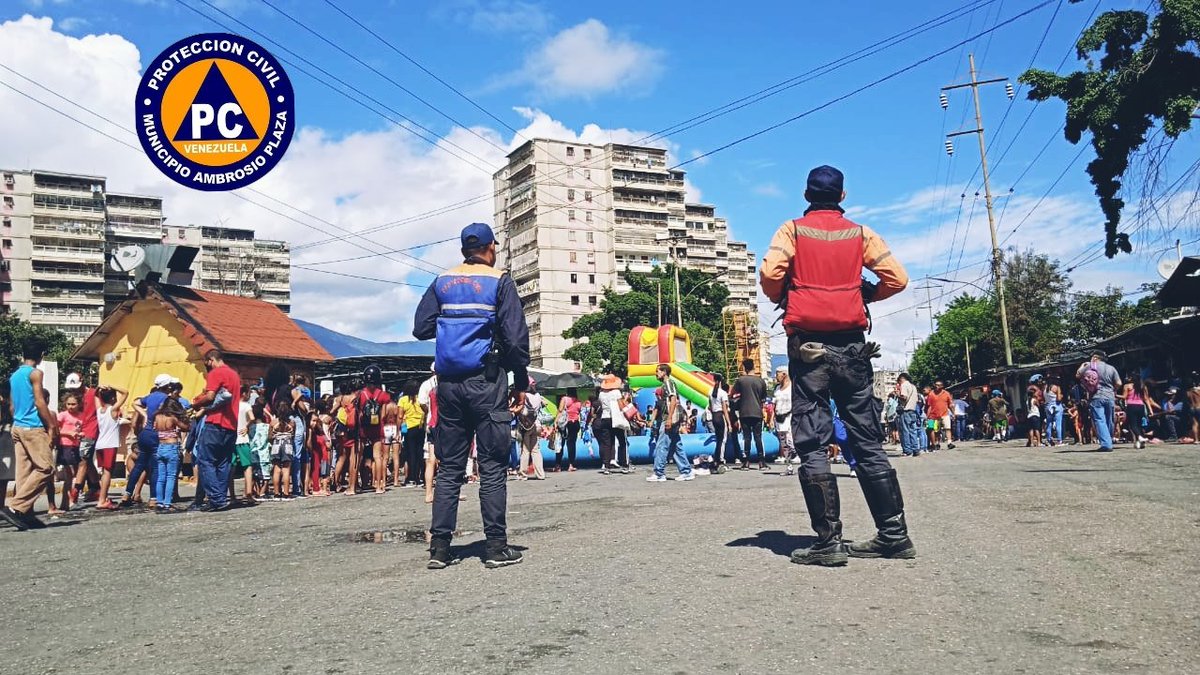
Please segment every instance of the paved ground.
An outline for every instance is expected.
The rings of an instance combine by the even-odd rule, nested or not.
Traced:
[[[468,560],[443,572],[426,571],[424,544],[407,542],[427,524],[427,509],[417,491],[272,504],[216,515],[101,514],[39,532],[0,531],[0,596],[3,600],[0,672],[18,674],[107,669],[173,673],[614,672],[629,673],[780,672],[820,666],[825,672],[1004,673],[1197,672],[1200,630],[1200,446],[1163,446],[1105,454],[986,445],[897,460],[919,556],[915,561],[853,561],[846,569],[815,569],[790,564],[787,553],[809,541],[796,478],[740,472],[683,483],[649,484],[640,476],[554,475],[547,482],[510,483],[512,542],[528,548],[525,564],[497,571],[482,568],[477,502],[469,487],[461,521]],[[847,535],[867,536],[870,521],[856,482],[841,481]]]

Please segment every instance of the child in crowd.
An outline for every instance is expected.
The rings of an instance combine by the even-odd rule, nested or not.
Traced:
[[[387,465],[391,468],[393,481],[392,486],[397,488],[402,487],[403,482],[401,469],[405,463],[402,451],[402,436],[399,421],[399,412],[398,405],[394,402],[389,402],[382,407],[382,424],[383,446],[387,461]]]
[[[1041,447],[1042,443],[1042,429],[1041,414],[1039,398],[1039,389],[1035,386],[1030,386],[1027,390],[1027,418],[1028,432],[1027,447]]]
[[[270,427],[273,501],[278,501],[290,498],[290,492],[291,482],[290,477],[294,453],[295,428],[291,420],[291,405],[285,401],[279,401],[276,406],[274,417]]]
[[[116,459],[117,450],[120,444],[120,431],[121,407],[129,397],[126,391],[112,387],[105,386],[98,389],[96,395],[96,410],[98,425],[98,433],[95,456],[98,469],[101,473],[100,500],[96,508],[104,510],[115,510],[119,507],[109,499],[108,492],[112,478],[112,472]]]
[[[57,468],[56,479],[63,481],[63,486],[60,505],[55,505],[53,481],[48,487],[49,515],[58,515],[70,509],[72,504],[70,487],[80,460],[80,443],[83,436],[82,406],[79,396],[75,394],[69,394],[64,397],[61,410],[57,416],[59,431],[56,462]]]
[[[156,512],[162,514],[175,513],[172,504],[176,489],[176,481],[182,454],[181,444],[182,436],[190,428],[185,411],[177,399],[169,397],[157,410],[153,424],[158,440],[155,460],[157,464],[156,479],[156,494],[158,498]]]
[[[265,405],[261,400],[252,407],[252,417],[248,432],[252,454],[257,462],[258,468],[257,472],[258,486],[256,491],[257,501],[265,501],[268,485],[272,479],[272,470],[270,436],[270,425],[266,422]]]
[[[329,444],[326,430],[327,426],[326,417],[315,413],[311,417],[311,422],[309,426],[312,439],[311,448],[310,474],[307,483],[306,492],[312,496],[325,496],[329,494],[322,476],[323,467],[327,467],[329,460]]]

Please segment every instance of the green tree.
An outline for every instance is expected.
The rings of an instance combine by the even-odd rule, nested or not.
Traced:
[[[1161,165],[1174,140],[1190,129],[1200,92],[1200,0],[1159,0],[1159,12],[1152,20],[1146,12],[1131,10],[1104,12],[1080,37],[1076,44],[1077,57],[1087,61],[1086,69],[1063,76],[1044,70],[1032,69],[1021,75],[1020,81],[1030,85],[1029,98],[1040,102],[1055,96],[1067,103],[1065,138],[1076,145],[1085,130],[1091,132],[1096,158],[1086,166],[1105,218],[1105,255],[1111,258],[1119,251],[1131,252],[1128,234],[1117,232],[1125,202],[1119,197],[1131,160],[1147,141],[1147,135],[1157,123],[1170,141],[1151,146],[1152,166]],[[1102,51],[1098,65],[1088,56]]]
[[[963,294],[953,299],[942,314],[937,317],[937,329],[917,349],[910,362],[909,371],[918,384],[930,384],[940,379],[950,384],[967,379],[966,350],[970,346],[972,371],[978,372],[1003,362],[1004,355],[1002,339],[998,323],[996,303],[990,299]]]
[[[627,368],[629,331],[638,326],[655,326],[659,325],[658,298],[661,285],[663,323],[673,323],[676,315],[673,265],[666,265],[644,274],[625,269],[624,278],[631,290],[623,294],[606,287],[599,304],[599,310],[579,317],[563,336],[576,342],[564,352],[562,357],[581,362],[583,371],[592,373],[611,372],[625,378]],[[722,369],[723,359],[720,339],[722,328],[721,312],[728,302],[728,289],[710,274],[681,268],[679,274],[685,328],[691,337],[694,363],[702,369],[715,372]]]
[[[1126,301],[1127,294],[1119,287],[1106,287],[1103,291],[1079,293],[1075,296],[1065,322],[1067,335],[1066,344],[1074,348],[1080,348],[1120,333],[1142,323],[1170,316],[1170,310],[1157,306],[1152,297],[1161,284],[1143,284],[1136,292],[1148,294],[1135,302]]]
[[[1062,271],[1058,261],[1030,250],[1019,253],[1010,248],[1004,262],[1004,284],[1014,363],[1026,363],[1042,361],[1055,357],[1061,352],[1065,331],[1063,318],[1071,283]]]
[[[74,363],[69,360],[75,345],[67,335],[57,330],[25,321],[12,314],[0,315],[0,366],[5,377],[23,361],[22,354],[24,342],[30,338],[39,338],[46,346],[44,360],[58,362],[61,372],[65,372]]]

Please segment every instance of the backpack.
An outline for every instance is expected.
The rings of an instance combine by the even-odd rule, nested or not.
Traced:
[[[530,397],[527,394],[524,398],[521,409],[517,417],[517,424],[520,429],[527,431],[534,428],[537,424],[539,416],[539,410],[533,405]]]
[[[1086,392],[1090,395],[1094,395],[1098,390],[1100,386],[1100,376],[1098,371],[1094,365],[1090,364],[1084,371],[1080,378],[1081,383]]]
[[[382,405],[376,399],[376,395],[372,395],[364,400],[360,394],[359,401],[360,405],[359,416],[359,421],[362,426],[368,426],[372,427],[380,425],[381,420]]]

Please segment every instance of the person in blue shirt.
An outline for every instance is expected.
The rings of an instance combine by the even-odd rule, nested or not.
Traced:
[[[1161,435],[1166,441],[1178,442],[1180,421],[1184,413],[1184,405],[1179,395],[1178,387],[1172,386],[1166,390],[1166,398],[1162,404],[1161,421],[1160,423],[1163,431]]]
[[[487,224],[471,223],[459,234],[464,263],[439,275],[424,294],[415,313],[413,335],[419,340],[436,339],[435,368],[438,375],[437,402],[438,406],[437,475],[430,532],[429,569],[442,569],[451,564],[450,542],[457,525],[457,510],[472,440],[476,440],[480,480],[479,497],[486,540],[485,566],[492,568],[519,563],[523,555],[508,545],[506,524],[507,478],[511,414],[508,408],[508,372],[513,373],[513,389],[518,392],[528,389],[529,332],[514,280],[495,268],[497,254],[495,234]]]
[[[137,410],[145,417],[146,423],[137,433],[138,456],[133,467],[128,476],[124,493],[119,505],[123,507],[131,505],[140,500],[142,485],[147,483],[150,488],[150,505],[155,506],[157,502],[156,485],[158,434],[153,427],[153,422],[159,408],[168,397],[170,388],[175,379],[168,374],[160,374],[154,378],[152,390],[136,402]]]
[[[28,338],[22,346],[23,362],[10,377],[10,390],[13,416],[12,435],[17,465],[26,467],[16,486],[13,498],[0,508],[0,516],[19,530],[44,528],[45,524],[33,514],[34,503],[47,487],[53,485],[56,458],[51,439],[58,437],[57,418],[50,410],[46,399],[42,372],[36,368],[41,362],[45,346],[37,338]]]

